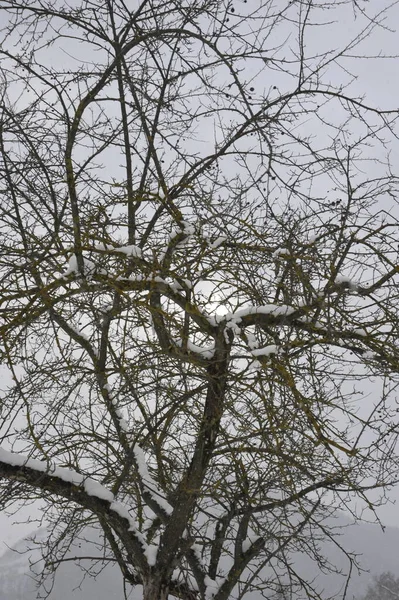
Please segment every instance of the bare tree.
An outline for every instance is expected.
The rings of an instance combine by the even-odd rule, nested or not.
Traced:
[[[387,10],[366,14],[362,2],[174,0],[108,1],[0,0],[1,46],[1,325],[3,373],[11,375],[1,401],[1,504],[11,510],[38,497],[53,534],[47,544],[47,567],[52,570],[88,524],[102,531],[104,548],[89,564],[117,561],[127,583],[142,585],[144,599],[242,598],[251,590],[267,597],[317,592],[296,570],[290,558],[293,551],[305,552],[323,568],[331,568],[319,553],[319,540],[333,535],[325,518],[345,506],[357,517],[356,506],[375,508],[380,493],[397,479],[398,289],[398,230],[396,182],[387,157],[399,111],[375,108],[353,93],[352,67],[365,39],[386,24]],[[359,29],[336,50],[342,18]]]
[[[391,572],[385,572],[374,578],[374,582],[368,586],[367,594],[363,597],[366,600],[392,600],[399,597],[399,581]]]

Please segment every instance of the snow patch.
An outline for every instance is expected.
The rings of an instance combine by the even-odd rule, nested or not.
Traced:
[[[356,329],[352,332],[354,333],[361,336],[366,337],[368,335],[366,330],[361,328],[357,328],[359,329]]]
[[[254,357],[263,356],[267,356],[275,354],[279,353],[278,352],[278,348],[276,345],[272,344],[264,347],[263,348],[255,349],[252,350],[251,353]]]
[[[122,253],[128,256],[136,258],[141,258],[142,256],[142,252],[140,248],[134,245],[125,245],[127,246],[122,246],[114,248],[113,250],[119,253]]]
[[[62,278],[65,278],[73,274],[79,274],[78,263],[76,254],[72,254],[68,262],[68,266],[67,270],[63,273]],[[83,261],[84,273],[85,276],[91,276],[95,273],[96,265],[92,261],[88,259],[83,257]]]
[[[182,221],[183,229],[184,233],[188,236],[196,234],[195,233],[195,226],[192,224],[186,221]]]
[[[355,282],[348,277],[343,275],[337,275],[334,281],[335,284],[337,285],[348,289],[354,291],[358,289],[359,285],[357,282]]]
[[[204,579],[204,583],[206,587],[205,594],[205,598],[206,600],[210,600],[216,595],[219,590],[220,587],[216,581],[212,579],[207,575],[206,575]]]
[[[257,349],[259,345],[255,335],[250,332],[246,332],[247,341],[248,347],[252,350],[253,350]]]
[[[144,553],[150,566],[155,566],[158,550],[158,546],[157,546],[153,544],[149,544],[145,550]]]
[[[220,236],[213,242],[208,244],[211,249],[215,249],[217,248],[226,241],[227,238],[224,236]]]
[[[272,253],[272,257],[276,259],[285,258],[289,258],[290,256],[290,251],[286,248],[278,248]]]

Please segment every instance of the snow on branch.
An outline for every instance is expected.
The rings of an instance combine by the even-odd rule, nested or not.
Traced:
[[[359,288],[359,283],[355,282],[348,277],[343,275],[337,275],[334,281],[335,285],[339,288],[342,289],[346,289],[350,291],[357,291]]]
[[[121,246],[113,248],[113,251],[119,253],[125,254],[127,256],[135,258],[141,258],[142,254],[141,250],[138,246],[132,245],[127,245],[125,246]]]
[[[189,340],[187,340],[187,350],[194,354],[199,354],[202,358],[209,359],[213,358],[215,351],[215,345],[214,343],[208,346],[199,346],[195,344]],[[183,341],[179,338],[174,338],[173,341],[180,349],[183,345]]]
[[[74,254],[72,254],[68,262],[68,266],[67,270],[63,273],[61,278],[65,279],[67,277],[72,274],[79,275],[79,272],[77,256]],[[90,277],[95,273],[96,269],[96,265],[90,260],[84,257],[83,256],[84,275]]]
[[[278,347],[274,344],[273,344],[260,348],[251,350],[251,354],[255,357],[263,356],[267,356],[274,355],[278,353]]]
[[[281,320],[283,322],[288,316],[291,320],[304,314],[312,307],[305,307],[295,308],[286,304],[278,305],[274,304],[270,304],[255,306],[251,306],[232,312],[222,315],[216,315],[208,317],[209,322],[214,326],[221,323],[225,323],[226,326],[234,330],[239,325],[248,326],[256,323],[260,315],[270,317],[273,322]]]
[[[288,316],[294,314],[296,311],[296,309],[292,307],[287,305],[283,305],[267,304],[268,305],[255,306],[251,306],[237,311],[233,313],[229,313],[224,316],[225,321],[233,321],[239,323],[246,317],[250,315],[270,315],[278,317],[279,316]]]
[[[169,516],[173,513],[173,509],[159,489],[157,485],[149,473],[146,462],[144,453],[139,445],[135,444],[133,448],[133,451],[138,472],[140,476],[144,489],[150,494],[151,498],[159,508]]]
[[[31,458],[22,454],[10,452],[0,447],[0,477],[20,481],[47,491],[52,491],[77,503],[86,508],[97,512],[101,508],[109,511],[113,517],[120,517],[126,521],[128,526],[122,528],[127,532],[132,532],[135,539],[135,549],[142,559],[147,555],[148,565],[156,555],[148,545],[137,527],[137,523],[130,513],[126,505],[116,500],[114,495],[111,491],[95,480],[70,469],[58,467],[49,462]]]

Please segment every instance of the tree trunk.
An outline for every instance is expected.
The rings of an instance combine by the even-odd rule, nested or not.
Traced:
[[[143,584],[143,600],[167,600],[169,591],[167,585],[160,582],[156,580],[151,580]]]

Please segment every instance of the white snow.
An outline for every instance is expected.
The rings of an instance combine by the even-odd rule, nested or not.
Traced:
[[[166,499],[158,488],[148,471],[144,453],[139,445],[135,444],[133,450],[135,457],[137,468],[142,481],[143,485],[149,493],[158,506],[164,510],[166,514],[171,515],[173,510],[172,506],[168,503]]]
[[[173,240],[180,232],[181,231],[175,228],[172,228],[171,232],[169,236],[169,243],[173,241]]]
[[[202,562],[202,547],[198,544],[195,543],[191,545],[191,549],[194,553],[197,561],[201,564]]]
[[[84,339],[84,340],[89,341],[89,337],[84,333],[80,330],[74,327],[69,322],[69,328],[73,331],[79,336]]]
[[[182,221],[183,229],[184,233],[188,236],[196,234],[195,233],[195,226],[192,224],[186,221]]]
[[[0,447],[0,461],[14,466],[27,467],[39,472],[46,473],[51,477],[55,477],[84,489],[88,495],[103,499],[113,503],[114,497],[113,493],[98,482],[73,470],[55,466],[55,465],[46,461],[41,461],[37,459],[33,459],[21,454],[10,452]]]
[[[206,585],[205,598],[207,600],[211,600],[217,593],[220,587],[216,581],[212,579],[207,575],[206,575],[204,579],[205,587]]]
[[[175,237],[182,233],[187,237],[185,238],[187,238],[195,234],[195,226],[192,224],[186,221],[181,221],[180,223],[181,229],[173,228],[169,236],[169,243],[173,241]]]
[[[94,480],[90,479],[86,479],[84,483],[84,488],[88,495],[92,496],[112,502],[113,500],[113,496],[112,492],[107,489],[98,482]]]
[[[117,514],[122,517],[129,521],[130,525],[132,525],[131,521],[132,521],[130,514],[128,510],[127,506],[120,502],[115,500],[111,502],[110,509]],[[134,523],[133,524],[135,529],[136,524]],[[130,526],[129,529],[130,531]]]
[[[168,284],[171,289],[176,292],[180,291],[184,289],[180,283],[174,280],[172,280],[172,282]],[[188,289],[192,289],[193,285],[191,281],[187,279],[183,278],[182,279],[183,283],[185,284]]]
[[[176,581],[176,582],[188,584],[189,588],[198,592],[199,590],[197,582],[193,576],[189,573],[184,570],[178,569],[180,568],[175,568],[172,575],[172,579]]]
[[[287,316],[294,313],[296,309],[292,307],[287,305],[283,305],[267,304],[268,305],[255,306],[251,306],[237,311],[233,313],[227,313],[226,315],[217,318],[219,321],[224,319],[227,321],[234,321],[235,323],[239,323],[243,317],[254,314],[262,314],[278,316]]]
[[[273,258],[278,259],[281,257],[289,257],[290,255],[290,253],[288,249],[284,248],[279,248],[275,250],[272,255]]]
[[[63,273],[62,277],[64,278],[72,274],[79,273],[77,258],[75,254],[72,254],[68,262],[68,266],[67,270]],[[89,276],[93,275],[96,269],[96,265],[92,261],[88,259],[83,257],[84,275]]]
[[[137,275],[133,275],[127,278],[122,277],[118,277],[117,280],[133,281],[140,282],[147,281],[142,274],[135,274]]]
[[[276,345],[272,344],[273,345],[269,345],[262,348],[256,349],[251,350],[251,354],[255,357],[262,356],[268,356],[272,354],[277,354],[278,352],[278,348]]]
[[[71,254],[73,255],[69,258],[67,270],[63,273],[64,278],[65,277],[78,271],[78,269],[77,258],[75,254]]]
[[[189,279],[183,278],[182,281],[184,282],[188,289],[192,289],[193,287],[193,283]]]
[[[348,277],[343,275],[337,275],[334,281],[335,284],[340,285],[344,285],[349,288],[347,289],[353,290],[357,290],[359,286],[359,284],[353,281]]]
[[[169,287],[173,290],[171,291],[177,292],[182,290],[183,289],[181,285],[176,281],[173,281],[173,282],[169,284]]]
[[[166,285],[169,285],[169,283],[163,278],[159,276],[154,276],[152,280],[158,283],[162,283]]]
[[[129,431],[129,427],[127,422],[123,417],[123,416],[118,415],[119,423],[120,426],[122,430],[126,433],[130,432]],[[121,412],[120,410],[119,412]]]
[[[158,546],[157,546],[153,544],[149,544],[145,550],[144,553],[147,557],[148,563],[150,566],[154,566],[156,563],[157,554],[158,550]]]
[[[255,350],[259,345],[257,340],[256,339],[255,335],[250,332],[246,332],[247,342],[248,345],[251,350]]]
[[[365,329],[359,328],[354,330],[354,333],[361,336],[367,336],[367,331]]]
[[[220,236],[214,241],[215,242],[209,243],[209,247],[213,249],[215,249],[217,248],[226,241],[227,238],[224,236]]]
[[[99,309],[104,315],[108,313],[113,310],[113,304],[111,303],[107,303],[100,307],[100,309]]]
[[[226,325],[226,330],[228,329],[232,331],[235,335],[240,335],[241,331],[241,330],[238,324],[240,322],[241,318],[236,320],[235,319],[229,320],[227,320]],[[222,317],[220,320],[224,319]],[[223,315],[226,316],[228,315]]]
[[[142,254],[142,252],[140,248],[134,245],[128,245],[124,246],[121,246],[113,248],[114,251],[125,254],[125,255],[137,258],[141,258]]]
[[[200,354],[203,358],[210,359],[214,356],[215,348],[214,344],[207,346],[202,347],[195,344],[189,340],[187,340],[187,349],[191,352],[198,354]],[[183,344],[181,338],[173,338],[174,343],[179,347],[182,347]]]

